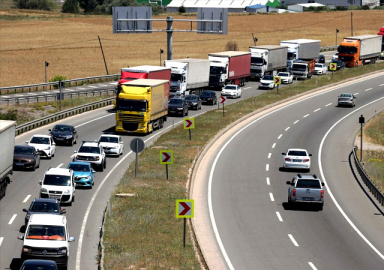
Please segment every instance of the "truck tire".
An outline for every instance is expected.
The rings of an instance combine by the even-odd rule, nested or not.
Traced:
[[[162,117],[159,121],[159,129],[163,128],[164,122]]]

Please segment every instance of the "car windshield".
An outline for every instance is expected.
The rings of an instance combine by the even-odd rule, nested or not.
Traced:
[[[129,100],[118,98],[117,101],[116,106],[116,110],[127,111],[134,111],[145,112],[147,108],[147,103],[142,101],[134,100]]]
[[[66,186],[71,186],[71,178],[70,176],[62,175],[45,175],[45,177],[43,183],[45,185]]]
[[[307,156],[307,153],[304,151],[303,151],[292,150],[288,152],[288,155],[291,156]]]
[[[287,60],[292,60],[296,59],[296,54],[291,52],[288,52],[287,56]]]
[[[320,182],[317,180],[298,180],[296,187],[299,188],[321,188]]]
[[[115,143],[118,143],[118,139],[117,137],[101,136],[99,140],[99,142]]]
[[[225,88],[223,89],[228,90],[236,90],[236,86],[225,86]]]
[[[269,80],[273,81],[273,76],[267,75],[263,77],[262,80]]]
[[[30,225],[28,228],[25,239],[43,240],[47,240],[66,241],[65,228],[64,226],[44,225]]]
[[[34,148],[28,147],[15,147],[14,150],[14,154],[20,154],[29,155],[33,155],[34,153]]]
[[[211,66],[210,69],[210,74],[217,75],[219,75],[223,73],[223,67],[221,67]]]
[[[283,77],[288,76],[288,73],[279,73],[278,76],[282,76]]]
[[[169,104],[174,104],[179,105],[183,104],[183,100],[181,99],[170,99],[169,102]]]
[[[339,46],[338,51],[339,53],[346,54],[355,54],[357,52],[357,48],[356,47],[346,46]]]
[[[201,97],[211,97],[212,96],[211,92],[205,92],[203,91],[200,96]]]
[[[196,100],[199,98],[196,96],[187,95],[185,98],[187,100]]]
[[[259,57],[251,57],[251,63],[254,64],[262,64],[263,63],[263,59]]]
[[[66,132],[71,132],[71,128],[67,126],[57,126],[59,125],[55,126],[52,130],[52,131],[57,132],[64,132],[68,133]]]
[[[100,150],[99,147],[85,146],[81,146],[78,152],[81,153],[85,153],[100,154]]]
[[[304,64],[293,64],[292,69],[296,70],[300,70],[305,71],[306,69],[306,65]]]
[[[89,172],[90,170],[90,165],[86,164],[75,164],[71,163],[73,164],[69,164],[67,168],[74,170],[72,171],[76,171]]]
[[[46,202],[32,202],[31,207],[30,205],[29,211],[34,212],[41,212],[56,213],[60,213],[60,208],[58,203]]]
[[[175,74],[171,73],[171,81],[176,81],[180,82],[182,79],[182,75],[180,74]]]
[[[324,65],[318,64],[316,64],[315,67],[322,68],[323,66]]]
[[[49,138],[45,137],[32,137],[32,140],[31,138],[30,143],[37,144],[49,144],[50,141]]]

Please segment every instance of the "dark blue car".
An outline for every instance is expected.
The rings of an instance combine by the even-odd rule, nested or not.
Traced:
[[[57,264],[54,261],[48,260],[47,260],[32,259],[24,261],[24,262],[20,269],[21,270],[58,270]]]
[[[35,198],[28,209],[24,208],[23,211],[27,213],[25,217],[25,226],[27,226],[29,219],[32,214],[54,214],[58,215],[65,214],[66,210],[65,209],[61,209],[60,204],[56,199],[40,198]]]

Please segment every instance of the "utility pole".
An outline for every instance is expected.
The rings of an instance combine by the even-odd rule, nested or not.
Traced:
[[[166,29],[167,35],[167,60],[172,60],[172,40],[173,28],[172,23],[173,25],[173,18],[172,16],[168,16],[166,19],[167,23],[167,31]]]
[[[99,41],[102,53],[102,54],[104,61],[107,74],[108,75],[109,75],[108,68],[107,70],[107,65],[105,60],[105,56],[104,55],[102,46],[101,41],[99,35],[98,37]]]
[[[334,45],[338,45],[337,40],[337,35],[339,31],[339,29],[336,29],[336,44]]]
[[[353,36],[353,12],[351,12],[351,36]]]
[[[359,118],[359,122],[361,125],[361,138],[360,153],[360,162],[362,162],[362,158],[363,144],[363,125],[365,121],[365,119],[362,114]]]

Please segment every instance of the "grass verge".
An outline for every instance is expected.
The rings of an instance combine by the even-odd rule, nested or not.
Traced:
[[[112,206],[111,216],[106,218],[103,238],[105,249],[104,265],[105,269],[200,269],[201,267],[195,251],[192,238],[188,237],[186,241],[186,248],[183,248],[183,220],[175,218],[175,200],[188,198],[188,191],[186,186],[198,149],[202,150],[207,143],[222,129],[243,116],[255,110],[255,104],[260,108],[279,101],[324,85],[340,81],[384,68],[384,64],[380,64],[341,71],[334,74],[333,79],[331,74],[305,81],[280,89],[279,96],[273,91],[226,106],[225,118],[222,114],[222,110],[211,111],[195,118],[196,129],[192,130],[192,138],[190,142],[188,133],[181,125],[177,126],[170,132],[160,137],[154,144],[143,151],[140,155],[138,167],[138,177],[135,179],[135,164],[131,165],[114,191],[110,199]],[[166,181],[165,166],[159,164],[159,150],[173,150],[175,159],[173,164],[169,166],[170,181]],[[129,197],[119,197],[114,195],[122,193],[135,194]]]

